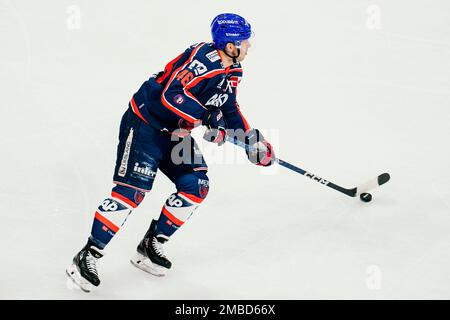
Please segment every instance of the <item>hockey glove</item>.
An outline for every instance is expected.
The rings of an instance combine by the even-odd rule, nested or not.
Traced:
[[[178,120],[178,124],[179,128],[173,131],[172,134],[174,136],[180,137],[184,137],[188,136],[195,127],[195,125],[183,119]]]
[[[215,108],[210,112],[208,113],[206,119],[202,122],[209,128],[205,132],[203,137],[206,141],[216,143],[220,146],[224,144],[226,140],[226,123],[223,116],[222,112],[219,108]]]
[[[251,129],[246,132],[245,143],[255,150],[246,150],[247,156],[249,161],[257,165],[264,166],[268,166],[272,165],[275,161],[275,154],[273,149],[271,145],[265,139],[258,129]]]

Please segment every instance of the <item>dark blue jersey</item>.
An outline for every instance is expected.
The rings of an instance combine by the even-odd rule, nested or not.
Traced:
[[[220,55],[212,43],[199,43],[188,48],[184,52],[168,63],[163,71],[147,80],[133,96],[129,104],[130,109],[144,122],[160,130],[172,132],[180,128],[193,128],[201,125],[209,109],[213,107],[219,107],[223,112],[228,128],[248,130],[249,125],[241,113],[236,99],[237,87],[242,77],[242,69],[240,63],[224,68]]]

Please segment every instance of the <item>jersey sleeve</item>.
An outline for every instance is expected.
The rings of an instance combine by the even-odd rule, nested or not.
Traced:
[[[242,132],[246,132],[251,128],[248,122],[243,114],[239,105],[237,101],[237,88],[242,78],[242,69],[239,64],[238,67],[230,70],[229,73],[230,73],[227,79],[227,84],[225,88],[225,92],[229,93],[229,98],[222,108],[222,111],[227,124],[228,129],[238,130]]]
[[[181,118],[194,125],[195,126],[200,125],[204,114],[207,109],[189,90],[194,87],[196,82],[208,71],[206,64],[200,61],[203,59],[198,58],[197,54],[198,52],[204,44],[200,44],[194,47],[188,59],[173,72],[164,89],[161,96],[161,101],[164,106]]]
[[[234,103],[230,104],[229,104],[224,108],[222,110],[227,124],[227,128],[230,129],[237,130],[241,129],[245,132],[251,128],[248,122],[242,113],[240,109],[240,107],[237,101],[235,99]]]

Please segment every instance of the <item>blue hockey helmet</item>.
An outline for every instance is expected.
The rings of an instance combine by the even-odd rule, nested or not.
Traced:
[[[230,13],[223,13],[215,17],[211,24],[211,30],[212,38],[214,42],[217,49],[223,50],[228,43],[232,43],[237,46],[240,46],[241,41],[244,40],[249,39],[252,35],[251,25],[242,17],[236,14]]]

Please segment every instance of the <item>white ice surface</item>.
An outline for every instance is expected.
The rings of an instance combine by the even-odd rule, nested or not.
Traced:
[[[311,299],[350,299],[450,298],[450,23],[450,3],[446,0],[374,1],[345,0],[291,1],[119,1],[48,1],[0,0],[0,250],[0,299]],[[131,266],[129,260],[152,218],[158,217],[161,205],[174,188],[160,173],[150,194],[107,248],[107,255],[99,263],[102,285],[94,293],[84,294],[67,282],[64,270],[89,235],[94,210],[110,191],[120,117],[129,99],[145,79],[192,43],[209,40],[209,22],[221,11],[239,12],[249,19],[257,33],[244,66],[245,75],[238,94],[241,108],[253,126],[267,130],[280,157],[343,186],[352,187],[383,172],[389,172],[393,180],[372,194],[375,198],[369,205],[347,197],[282,168],[270,175],[249,164],[225,164],[211,159],[236,149],[231,144],[221,149],[205,145],[212,189],[206,202],[166,246],[174,266],[167,278],[154,278]],[[381,30],[372,30],[367,27],[369,5],[377,5],[381,14]],[[79,7],[81,15],[80,29],[70,30],[67,26],[71,4]]]

